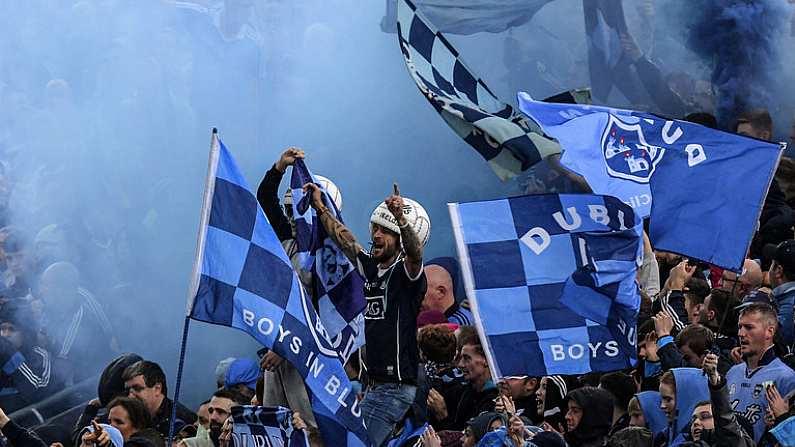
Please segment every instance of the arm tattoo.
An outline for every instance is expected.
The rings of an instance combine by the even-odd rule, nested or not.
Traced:
[[[400,229],[403,248],[406,254],[406,263],[410,273],[415,276],[422,267],[423,248],[414,229],[409,225],[407,225]]]
[[[329,213],[329,212],[325,212],[320,215],[320,220],[329,236],[343,252],[349,260],[355,264],[357,256],[362,249],[361,245],[357,242],[355,237],[347,227],[336,219]]]

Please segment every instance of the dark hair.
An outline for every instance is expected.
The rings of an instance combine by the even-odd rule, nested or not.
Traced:
[[[459,334],[457,344],[457,349],[462,350],[464,345],[470,345],[475,346],[477,352],[481,355],[485,357],[485,353],[482,347],[481,342],[476,329],[474,326],[459,326]]]
[[[741,303],[728,291],[720,289],[713,289],[710,293],[710,301],[708,310],[715,312],[715,319],[717,323],[718,330],[721,334],[729,336],[736,334],[737,324],[737,314],[733,308]]]
[[[684,294],[695,304],[703,304],[705,299],[710,293],[710,287],[708,282],[704,279],[696,277],[692,277],[686,281]]]
[[[653,436],[650,430],[644,427],[628,427],[620,430],[611,436],[607,444],[608,447],[652,447],[653,443]]]
[[[748,111],[738,114],[734,128],[735,133],[741,124],[750,124],[755,129],[760,131],[765,130],[772,133],[773,125],[772,119],[770,113],[765,109],[757,109]]]
[[[264,399],[264,375],[260,374],[257,380],[255,388],[255,395],[259,404],[259,405],[263,405]]]
[[[759,313],[763,317],[767,319],[770,324],[776,329],[778,328],[778,317],[777,313],[774,308],[770,305],[766,303],[760,302],[755,302],[748,305],[741,310],[740,315],[741,316],[754,313]]]
[[[684,346],[689,347],[698,357],[706,354],[714,344],[715,340],[714,333],[708,328],[701,325],[693,324],[686,327],[676,336],[675,345],[680,349]]]
[[[157,363],[145,360],[141,360],[131,365],[125,369],[122,377],[125,382],[131,380],[138,375],[142,375],[145,383],[147,387],[154,387],[157,383],[161,384],[161,391],[164,396],[167,396],[167,387],[165,374],[162,369]]]
[[[697,402],[693,408],[695,409],[696,408],[700,406],[709,405],[711,405],[711,401],[709,400],[704,400]]]
[[[718,125],[717,120],[715,116],[707,112],[697,112],[686,115],[682,120],[689,122],[702,125],[713,129],[717,129]]]
[[[419,332],[417,339],[419,349],[426,357],[430,361],[443,364],[451,362],[455,356],[456,348],[456,341],[454,333],[447,327],[443,325],[429,325],[422,328]]]
[[[637,326],[638,340],[644,339],[647,334],[655,331],[654,322],[652,319],[647,319]]]
[[[599,382],[599,386],[607,391],[613,396],[616,407],[626,410],[630,401],[637,391],[635,382],[628,374],[621,372],[611,372],[602,376]]]
[[[19,300],[12,299],[4,303],[0,308],[0,323],[10,323],[14,325],[15,330],[21,332],[23,340],[23,349],[31,348],[37,344],[37,336],[40,326],[33,316],[33,312],[30,305]]]
[[[230,399],[235,403],[239,405],[249,405],[251,401],[237,391],[230,389],[221,389],[213,393],[213,397]]]
[[[131,424],[135,429],[135,431],[143,430],[150,426],[151,422],[151,418],[144,404],[140,401],[136,399],[127,397],[115,397],[107,406],[108,411],[114,407],[119,406],[123,407],[127,411]]]

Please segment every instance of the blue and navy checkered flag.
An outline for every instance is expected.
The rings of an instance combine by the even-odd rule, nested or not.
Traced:
[[[635,277],[642,255],[642,224],[631,207],[610,196],[546,194],[477,202],[448,204],[467,293],[494,378],[523,375],[537,376],[582,374],[587,372],[620,370],[634,366],[636,359],[636,322],[640,299]]]
[[[203,202],[196,259],[189,293],[187,314],[192,319],[231,327],[245,332],[289,362],[302,374],[325,445],[354,446],[369,446],[369,441],[358,404],[338,353],[332,345],[315,310],[274,231],[229,152],[214,132],[211,149],[207,183]]]
[[[305,431],[295,429],[292,424],[292,411],[284,407],[240,406],[234,406],[231,410],[231,416],[233,421],[232,434],[232,447],[274,446],[309,447],[309,439]]]
[[[735,271],[740,272],[759,220],[762,207],[785,144],[776,144],[724,132],[687,122],[663,118],[649,113],[603,107],[572,104],[559,104],[536,101],[525,93],[519,93],[518,98],[521,110],[542,125],[547,133],[557,139],[565,149],[561,158],[561,165],[584,177],[595,193],[614,196],[631,205],[642,218],[650,217],[649,237],[655,249],[677,253]]]
[[[397,0],[398,38],[410,74],[423,94],[452,129],[483,156],[501,180],[512,178],[550,155],[561,153],[560,144],[546,136],[538,125],[518,112],[511,106],[499,100],[482,80],[475,76],[462,60],[459,53],[448,41],[425,17],[410,0]]]
[[[303,160],[299,159],[294,163],[291,178],[291,187],[293,200],[296,240],[303,268],[312,272],[313,295],[316,299],[318,312],[335,348],[346,362],[352,353],[364,344],[364,320],[363,313],[365,306],[363,280],[351,262],[327,234],[310,203],[311,197],[303,192],[303,184],[314,183],[321,187],[324,201],[330,212],[339,222],[344,222],[335,202],[330,198],[322,182],[317,182]]]

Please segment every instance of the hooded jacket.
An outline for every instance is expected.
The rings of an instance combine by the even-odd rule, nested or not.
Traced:
[[[666,414],[660,409],[661,399],[659,392],[655,391],[646,391],[636,394],[638,401],[644,416],[647,427],[652,432],[652,438],[665,431],[668,424]]]
[[[685,435],[687,434],[693,412],[698,402],[709,400],[710,396],[707,379],[699,368],[675,368],[670,370],[674,376],[676,387],[675,415],[665,431],[661,436],[665,442],[660,444],[660,439],[656,440],[655,445],[664,445],[671,447],[678,446],[686,441]]]
[[[728,398],[728,394],[725,379],[722,379],[720,383],[716,386],[709,385],[710,397],[714,422],[714,429],[710,430],[702,430],[699,441],[694,441],[688,444],[701,447],[723,446],[742,447],[753,447],[756,445],[750,435],[742,429],[730,405]]]
[[[565,422],[566,406],[565,399],[569,392],[577,388],[579,384],[576,379],[570,376],[546,376],[546,392],[543,411],[543,421],[556,428],[561,425],[565,428]]]
[[[580,422],[574,430],[565,432],[564,438],[570,447],[579,447],[600,446],[604,444],[612,425],[614,402],[612,395],[604,389],[592,387],[583,387],[570,392],[565,401],[573,400],[581,407],[583,412]]]

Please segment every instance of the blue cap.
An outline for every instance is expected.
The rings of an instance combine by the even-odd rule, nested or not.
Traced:
[[[230,364],[225,376],[224,385],[225,388],[230,388],[239,384],[243,384],[252,389],[256,389],[256,384],[260,374],[260,368],[258,363],[250,359],[244,358],[237,359]]]

